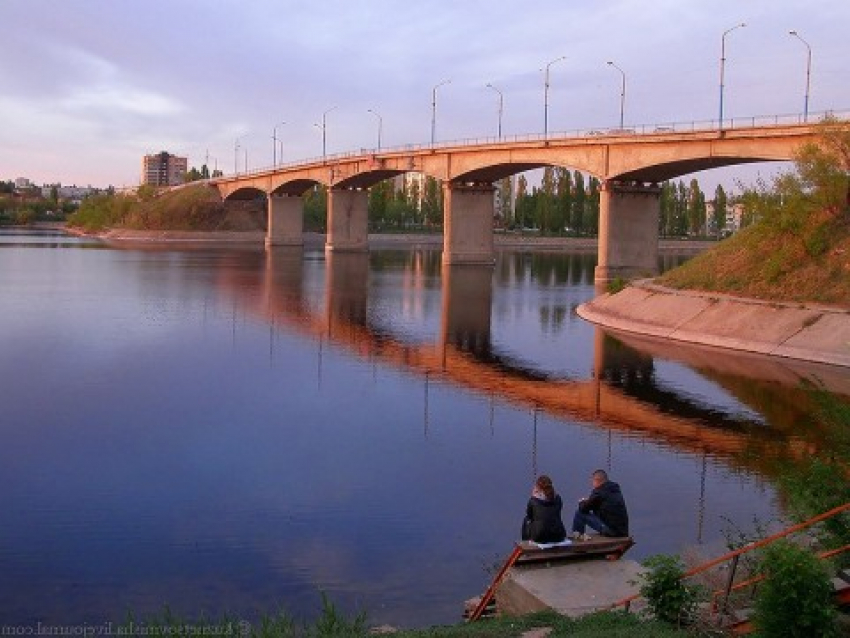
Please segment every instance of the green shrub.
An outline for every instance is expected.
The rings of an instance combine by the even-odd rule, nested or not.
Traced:
[[[832,587],[824,564],[809,552],[786,541],[780,541],[766,549],[762,569],[767,579],[761,586],[756,600],[754,622],[761,637],[768,638],[779,637],[788,638],[817,636],[821,638],[836,636],[836,611],[832,601]]]
[[[641,575],[642,584],[639,591],[646,600],[653,615],[660,620],[677,625],[689,624],[694,620],[699,594],[699,587],[683,583],[684,566],[680,557],[668,555],[654,555],[642,563],[649,571]]]
[[[606,288],[608,293],[615,294],[621,291],[627,287],[627,283],[623,278],[617,277],[608,283]]]

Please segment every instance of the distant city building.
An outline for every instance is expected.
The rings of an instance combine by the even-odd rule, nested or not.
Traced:
[[[143,185],[170,186],[182,184],[188,168],[187,158],[173,155],[167,152],[163,151],[157,154],[144,156],[142,164],[142,177],[141,181]]]
[[[15,179],[15,189],[26,189],[31,187],[32,185],[31,181],[27,178],[23,177],[19,177]]]
[[[42,197],[48,199],[52,197],[54,187],[56,190],[56,195],[59,201],[69,201],[75,203],[79,203],[88,196],[98,193],[101,189],[89,186],[85,187],[79,187],[75,185],[69,186],[63,186],[59,184],[53,184],[51,185],[46,185],[41,188]]]

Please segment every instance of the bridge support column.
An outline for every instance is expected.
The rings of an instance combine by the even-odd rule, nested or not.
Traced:
[[[595,270],[595,282],[606,283],[617,278],[627,279],[658,274],[658,227],[660,208],[660,186],[605,180],[600,193],[600,209],[598,263]]]
[[[267,229],[265,240],[266,247],[277,246],[299,246],[303,244],[303,200],[300,196],[286,195],[268,195],[268,206]]]
[[[368,250],[368,191],[364,189],[333,189],[329,189],[327,208],[327,234],[325,251],[364,252]]]
[[[494,188],[492,184],[466,184],[446,183],[444,187],[444,244],[442,260],[444,264],[485,264],[492,265],[494,261],[493,223],[494,209]]]

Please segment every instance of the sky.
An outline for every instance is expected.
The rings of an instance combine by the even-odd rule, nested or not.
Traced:
[[[850,2],[844,0],[541,0],[531,3],[496,0],[301,0],[0,0],[0,179],[30,178],[34,183],[129,186],[139,184],[142,155],[163,150],[188,157],[190,166],[210,165],[232,174],[236,160],[240,170],[271,166],[276,152],[287,162],[321,156],[323,115],[328,154],[376,147],[380,122],[383,148],[430,141],[433,87],[450,79],[437,90],[436,140],[445,141],[496,136],[498,121],[498,88],[504,97],[503,135],[542,134],[544,114],[544,68],[550,64],[549,132],[618,127],[622,75],[606,61],[613,61],[626,75],[625,126],[717,119],[721,42],[724,31],[745,21],[746,25],[726,35],[724,110],[726,118],[802,113],[806,86],[806,46],[787,32],[794,28],[813,50],[809,112],[850,111],[849,41]],[[756,167],[712,171],[715,182],[751,178]]]

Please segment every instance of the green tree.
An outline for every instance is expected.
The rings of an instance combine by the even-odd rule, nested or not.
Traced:
[[[554,173],[552,167],[544,167],[544,169],[540,187],[536,203],[536,214],[542,234],[547,234],[553,232],[557,232],[559,228],[556,220],[554,220],[555,188]]]
[[[313,231],[322,232],[326,231],[327,227],[327,188],[323,185],[318,184],[304,193],[304,212],[305,228]]]
[[[497,187],[500,195],[499,200],[499,206],[497,212],[505,225],[507,225],[513,222],[512,205],[512,178],[509,176],[499,180]]]
[[[586,211],[587,199],[583,173],[574,170],[571,222],[571,226],[578,235],[584,234],[585,230],[584,223]]]
[[[531,222],[531,217],[529,209],[529,205],[530,199],[528,193],[528,186],[526,176],[521,174],[518,178],[517,183],[517,191],[515,203],[515,210],[517,221],[521,229],[527,227]]]
[[[688,189],[687,203],[688,233],[692,235],[702,235],[704,230],[706,215],[705,200],[704,196],[699,187],[698,179],[693,178]]]
[[[373,186],[369,189],[368,202],[368,216],[370,224],[377,229],[381,228],[385,222],[388,203],[392,197],[393,193],[392,180],[384,180]]]
[[[572,183],[571,174],[568,169],[558,167],[555,172],[556,184],[556,204],[557,214],[563,226],[570,226],[571,222],[572,198]],[[571,232],[575,230],[570,228]]]
[[[427,227],[443,225],[443,207],[442,186],[440,181],[429,176],[426,176],[422,201],[422,214],[423,222]]]
[[[762,637],[769,638],[801,638],[815,636],[826,638],[838,635],[835,621],[836,612],[832,602],[832,589],[830,579],[822,562],[809,552],[784,540],[776,543],[766,549],[762,569],[766,576],[765,582],[760,586],[755,607],[754,623]]]
[[[713,220],[713,225],[716,234],[719,238],[722,234],[726,224],[726,211],[728,200],[726,193],[722,186],[719,183],[715,190]]]
[[[592,176],[589,181],[589,186],[587,200],[587,212],[585,224],[586,225],[588,234],[597,235],[599,227],[600,201],[600,188],[601,184],[597,178]]]

